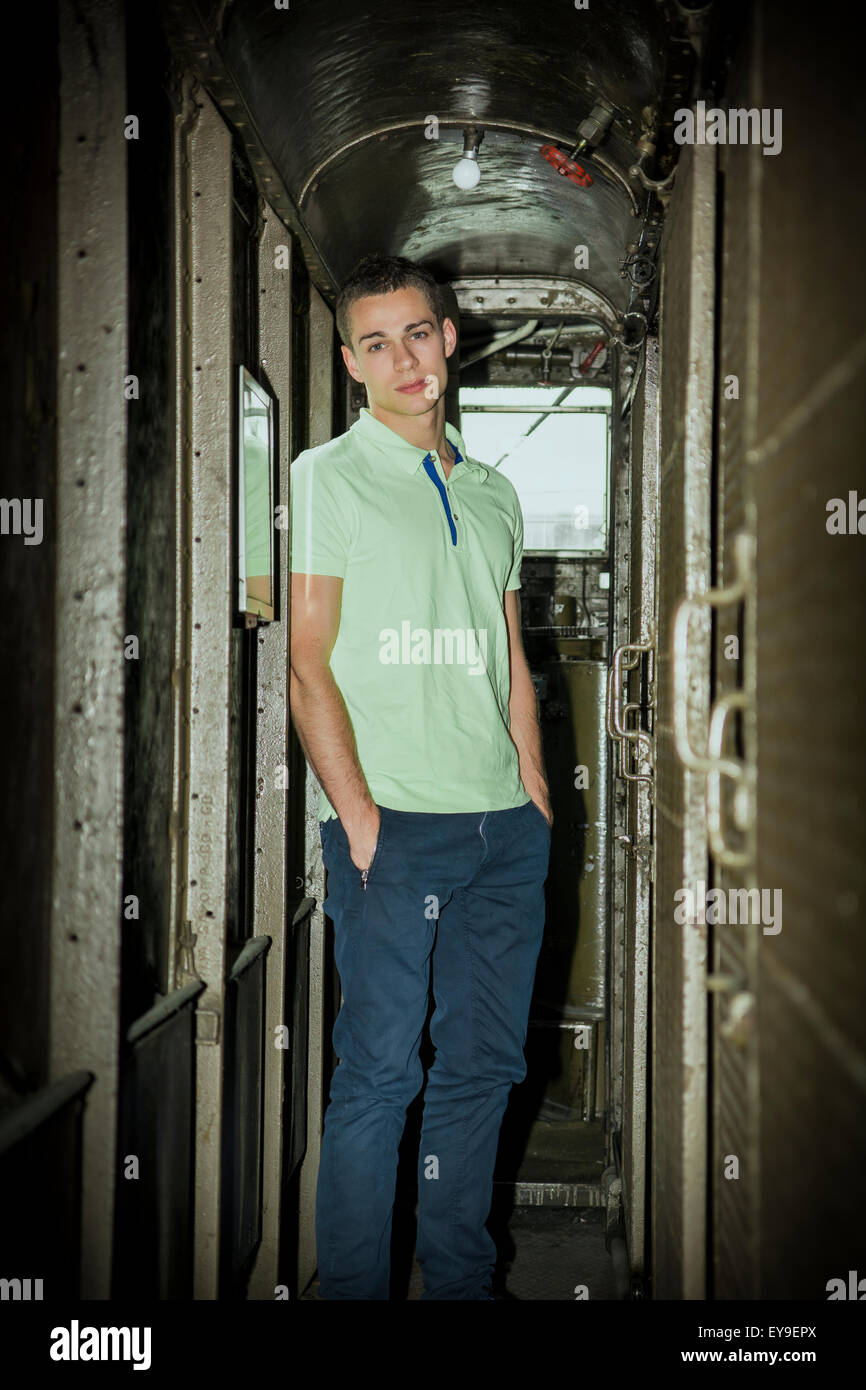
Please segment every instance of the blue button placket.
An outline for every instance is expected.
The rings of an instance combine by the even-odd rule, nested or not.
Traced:
[[[450,507],[447,493],[444,483],[437,473],[434,462],[429,452],[423,460],[424,469],[439,491],[450,530],[453,547],[457,545],[457,531]],[[452,445],[455,452],[455,466],[464,460],[456,445]]]

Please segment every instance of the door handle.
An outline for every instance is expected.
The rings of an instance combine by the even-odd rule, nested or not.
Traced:
[[[653,773],[643,774],[628,771],[626,751],[629,744],[636,745],[639,757],[641,749],[647,749],[643,756],[654,766],[652,738],[648,732],[639,728],[628,727],[628,718],[632,711],[638,711],[638,719],[641,706],[635,702],[622,704],[623,671],[632,671],[639,665],[641,653],[655,651],[655,637],[652,624],[647,642],[641,643],[623,643],[616,647],[608,674],[607,690],[606,722],[608,735],[617,747],[617,775],[625,780],[648,783],[652,796]]]
[[[675,613],[673,633],[673,727],[676,752],[683,766],[706,775],[707,830],[711,852],[719,863],[733,867],[743,867],[751,861],[751,855],[742,851],[733,851],[726,844],[721,823],[721,778],[728,775],[735,783],[734,822],[741,831],[748,832],[754,823],[754,798],[755,770],[743,761],[722,754],[727,717],[732,709],[752,710],[751,695],[745,690],[739,689],[725,693],[711,706],[706,752],[698,752],[692,747],[688,725],[688,635],[690,618],[700,612],[745,601],[751,593],[755,548],[754,536],[740,531],[733,539],[735,578],[730,584],[711,589],[702,594],[681,600]]]
[[[754,770],[744,762],[723,757],[722,750],[727,717],[730,709],[748,710],[750,702],[744,690],[729,691],[720,697],[713,708],[708,737],[708,754],[713,765],[707,773],[706,800],[708,833],[711,852],[719,863],[731,867],[742,868],[751,862],[751,854],[745,851],[733,851],[727,845],[723,834],[721,807],[721,778],[726,775],[732,778],[736,785],[733,801],[733,822],[741,832],[748,833],[752,828],[755,813]]]
[[[641,706],[637,703],[627,703],[622,710],[623,734],[618,743],[619,775],[625,780],[647,782],[652,796],[654,772],[654,764],[652,740],[648,732],[637,727],[629,729],[628,720],[630,712],[637,711],[639,721]],[[642,756],[649,762],[652,770],[649,774],[641,774],[629,771],[626,765],[627,761],[626,749],[629,743],[636,743],[635,756],[636,764]],[[640,752],[645,746],[646,752]]]

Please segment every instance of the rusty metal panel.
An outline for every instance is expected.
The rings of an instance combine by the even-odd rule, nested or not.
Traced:
[[[82,1298],[109,1298],[116,1158],[123,821],[124,690],[123,649],[126,573],[126,404],[123,392],[128,340],[126,152],[121,133],[126,108],[123,12],[114,4],[83,0],[81,6],[59,8],[60,134],[58,154],[57,533],[54,722],[53,852],[51,866],[50,1081],[85,1068],[97,1076],[84,1116]]]
[[[706,925],[678,925],[674,918],[676,890],[708,879],[703,779],[679,763],[673,736],[673,617],[680,600],[709,588],[710,478],[712,426],[716,152],[713,146],[684,146],[664,233],[660,311],[660,448],[655,840],[656,857],[652,960],[652,1273],[655,1298],[702,1298],[705,1292],[706,1162]],[[686,667],[688,721],[692,729],[705,729],[709,705],[709,618],[702,611],[690,625],[688,651],[676,654]]]

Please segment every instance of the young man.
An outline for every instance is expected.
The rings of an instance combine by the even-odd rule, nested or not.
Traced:
[[[292,467],[291,709],[294,726],[320,786],[320,830],[343,1001],[332,1036],[340,1062],[331,1081],[317,1192],[317,1249],[322,1299],[387,1300],[397,1156],[408,1106],[425,1082],[418,1053],[432,985],[436,1008],[429,1027],[436,1056],[427,1080],[420,1151],[417,1251],[427,1299],[489,1300],[496,1251],[486,1228],[499,1133],[510,1087],[523,1079],[529,1004],[542,935],[552,819],[533,686],[522,646],[518,602],[523,535],[520,504],[510,480],[467,457],[462,437],[444,418],[444,390],[457,335],[432,276],[404,258],[370,256],[357,266],[337,298],[337,322],[346,369],[367,390],[368,406],[345,435],[300,455]]]

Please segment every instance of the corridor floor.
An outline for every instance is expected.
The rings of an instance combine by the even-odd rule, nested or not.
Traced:
[[[506,1292],[519,1301],[571,1301],[577,1298],[576,1289],[585,1285],[589,1300],[613,1300],[617,1297],[613,1266],[605,1245],[604,1208],[568,1208],[516,1206],[510,1216],[505,1240],[499,1242],[501,1250],[505,1245]],[[423,1288],[421,1272],[413,1256],[409,1270],[402,1273],[398,1255],[395,1259],[392,1300],[420,1301]],[[302,1299],[318,1299],[318,1282],[316,1278],[303,1295]]]

